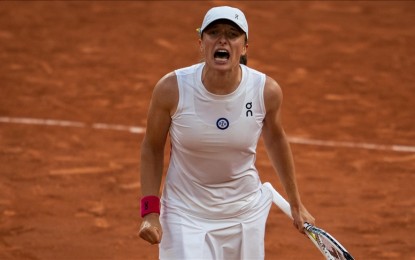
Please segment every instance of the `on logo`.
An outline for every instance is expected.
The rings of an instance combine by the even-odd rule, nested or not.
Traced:
[[[219,118],[216,123],[217,127],[222,130],[224,130],[228,128],[229,126],[229,121],[225,118]]]
[[[251,116],[253,116],[253,113],[251,109],[252,109],[252,102],[248,102],[247,104],[246,102],[246,109],[247,109],[246,113],[246,117]]]

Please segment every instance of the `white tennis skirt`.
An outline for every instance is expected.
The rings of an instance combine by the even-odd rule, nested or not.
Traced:
[[[265,226],[266,222],[272,202],[272,194],[267,187],[262,186],[259,192],[261,193],[254,205],[248,212],[234,218],[216,220],[200,218],[188,215],[183,212],[166,208],[162,210],[160,218],[163,230],[163,236],[159,248],[159,258],[162,260],[172,259],[183,260],[215,259],[234,260],[232,259],[245,260],[264,259],[264,246]]]

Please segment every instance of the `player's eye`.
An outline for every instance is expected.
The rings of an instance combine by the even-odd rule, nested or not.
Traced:
[[[217,36],[219,34],[219,30],[215,29],[210,29],[206,31],[206,35],[207,34],[211,36]]]
[[[242,34],[238,31],[236,30],[228,30],[226,34],[228,38],[233,39],[238,37]]]

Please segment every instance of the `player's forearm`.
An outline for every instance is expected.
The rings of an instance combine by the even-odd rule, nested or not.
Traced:
[[[163,170],[164,154],[164,149],[156,149],[152,148],[149,144],[144,141],[141,147],[141,160],[140,171],[141,191],[143,196],[154,195],[158,196],[160,191]]]
[[[279,177],[283,185],[288,197],[288,200],[292,208],[299,207],[300,203],[300,196],[298,190],[293,159],[291,154],[291,150],[287,143],[283,150],[280,154],[280,162],[278,168]]]
[[[300,206],[300,196],[298,190],[296,178],[295,173],[295,169],[294,162],[290,146],[284,134],[277,138],[273,138],[273,141],[267,145],[268,152],[273,164],[277,171],[280,180],[287,194],[289,202],[292,208],[296,208]]]

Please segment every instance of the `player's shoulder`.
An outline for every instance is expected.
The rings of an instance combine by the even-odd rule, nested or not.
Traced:
[[[152,99],[154,103],[161,107],[164,107],[168,109],[175,106],[176,102],[177,102],[178,96],[177,78],[174,72],[174,71],[166,74],[157,82],[153,90]]]
[[[275,94],[281,94],[281,88],[280,86],[275,79],[267,75],[266,74],[265,87],[266,92],[267,90],[274,93]]]
[[[165,96],[168,94],[172,94],[177,88],[177,78],[175,73],[174,72],[170,72],[165,75],[159,80],[154,88],[153,93],[154,95]]]
[[[264,99],[267,110],[277,109],[281,106],[283,96],[281,88],[279,84],[278,84],[276,80],[269,76],[266,76],[265,84],[264,89]]]
[[[166,88],[171,88],[175,86],[173,85],[177,85],[177,77],[174,71],[173,71],[166,74],[157,82],[156,87],[157,88],[165,89]]]

